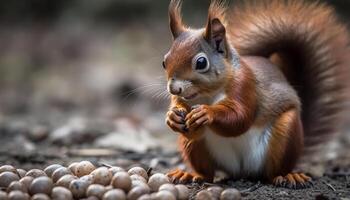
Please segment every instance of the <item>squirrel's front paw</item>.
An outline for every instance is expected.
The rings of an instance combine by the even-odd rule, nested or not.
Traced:
[[[174,108],[167,112],[166,117],[166,122],[167,124],[173,131],[183,133],[183,132],[187,132],[188,130],[185,124],[185,119],[187,112],[185,109],[178,108]]]
[[[202,126],[204,125],[211,124],[213,121],[213,113],[208,105],[200,105],[195,108],[187,115],[185,119],[186,123],[185,123],[187,128],[190,130],[196,130]]]

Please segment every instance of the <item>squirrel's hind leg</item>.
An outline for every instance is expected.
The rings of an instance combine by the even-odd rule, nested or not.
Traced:
[[[205,181],[208,182],[212,182],[214,177],[215,170],[215,166],[212,160],[206,147],[204,139],[192,140],[187,139],[183,136],[179,136],[179,148],[182,154],[182,158],[194,172],[192,173],[185,172],[181,170],[175,170],[171,171],[167,174],[173,182],[178,183],[184,183],[201,182]]]
[[[270,141],[268,152],[267,160],[265,168],[266,175],[272,183],[276,186],[286,187],[295,189],[307,187],[311,185],[311,178],[301,173],[292,173],[293,169],[295,166],[299,157],[303,150],[303,129],[302,124],[300,118],[300,112],[296,109],[290,109],[279,116],[276,120],[272,128]]]

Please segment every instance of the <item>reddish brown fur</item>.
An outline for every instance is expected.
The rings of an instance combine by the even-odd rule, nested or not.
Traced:
[[[349,46],[348,34],[344,26],[338,22],[331,8],[319,3],[311,3],[297,0],[293,1],[264,0],[262,1],[252,1],[234,9],[230,14],[226,14],[222,1],[213,1],[209,10],[207,26],[203,33],[203,37],[206,41],[210,40],[212,19],[218,18],[225,26],[226,30],[227,42],[236,48],[242,57],[241,67],[233,72],[226,75],[225,79],[215,84],[198,86],[202,92],[209,94],[219,88],[221,83],[225,88],[226,99],[212,105],[204,105],[200,107],[208,119],[209,128],[219,135],[226,137],[234,137],[244,133],[250,128],[252,124],[264,126],[268,121],[275,120],[272,126],[271,140],[269,142],[266,162],[263,172],[263,176],[271,181],[277,176],[276,181],[287,180],[294,183],[308,181],[307,177],[301,174],[290,174],[303,150],[304,132],[306,147],[319,142],[320,136],[327,136],[338,131],[338,125],[343,119],[340,114],[348,97],[344,93],[349,87]],[[176,38],[173,46],[165,60],[168,67],[167,72],[168,79],[179,76],[184,79],[191,78],[191,60],[200,47],[200,41],[196,39],[188,40],[187,29],[183,28],[179,12],[180,0],[172,0],[170,7],[170,23],[173,34]],[[180,149],[183,153],[183,157],[199,175],[205,176],[208,180],[212,180],[214,172],[217,168],[213,158],[208,157],[209,154],[201,137],[204,129],[197,129],[180,135]],[[297,92],[298,96],[291,91],[288,95],[289,99],[277,98],[270,103],[256,81],[257,73],[268,78],[272,69],[281,70],[284,75],[277,73],[270,76],[285,83],[284,76]],[[170,109],[182,109],[191,114],[190,108],[178,97],[173,97]],[[274,68],[269,62],[265,62],[262,57],[269,59],[281,69]],[[299,95],[303,109],[299,108]],[[248,56],[259,56],[256,58],[248,58]]]
[[[213,122],[209,127],[216,133],[222,136],[228,137],[237,136],[247,131],[250,127],[254,121],[257,102],[256,101],[255,84],[255,80],[251,70],[242,62],[241,64],[242,66],[240,70],[236,72],[236,73],[232,79],[227,79],[228,83],[225,88],[227,96],[229,97],[211,107]]]
[[[343,120],[344,105],[348,99],[349,83],[349,68],[350,58],[348,33],[344,25],[339,22],[332,8],[316,1],[312,3],[301,0],[294,1],[264,0],[262,1],[249,1],[233,10],[228,17],[229,22],[228,31],[232,42],[241,55],[252,55],[268,57],[274,55],[273,61],[280,66],[288,80],[298,92],[302,103],[302,120],[304,127],[306,148],[325,140],[334,133],[339,132],[339,126]]]

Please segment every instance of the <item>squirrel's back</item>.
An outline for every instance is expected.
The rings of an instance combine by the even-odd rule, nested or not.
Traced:
[[[339,21],[331,7],[319,2],[309,2],[300,0],[294,1],[266,0],[262,1],[249,1],[234,8],[226,17],[228,21],[227,29],[231,42],[242,56],[262,56],[268,58],[280,68],[287,79],[297,92],[302,104],[302,119],[304,130],[306,147],[311,146],[325,140],[329,136],[339,131],[339,126],[344,119],[343,113],[348,99],[350,73],[349,66],[350,62],[349,39],[346,27]]]

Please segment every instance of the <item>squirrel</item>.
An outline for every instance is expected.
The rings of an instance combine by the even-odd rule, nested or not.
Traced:
[[[348,99],[349,79],[349,66],[350,61],[348,32],[344,25],[338,20],[332,8],[324,3],[296,0],[281,1],[277,0],[249,1],[230,8],[225,1],[212,0],[209,8],[206,26],[200,29],[194,29],[184,26],[181,15],[182,0],[171,0],[169,7],[169,20],[173,41],[171,48],[164,58],[163,64],[167,81],[167,89],[171,95],[170,108],[166,115],[166,123],[171,129],[179,134],[179,148],[185,161],[194,172],[188,172],[177,169],[166,174],[175,182],[184,183],[207,181],[212,183],[217,169],[225,172],[231,177],[264,180],[277,186],[295,188],[309,187],[313,180],[305,174],[293,172],[299,158],[306,152],[306,147],[311,147],[325,140],[339,131],[339,124],[343,119],[342,112]]]

